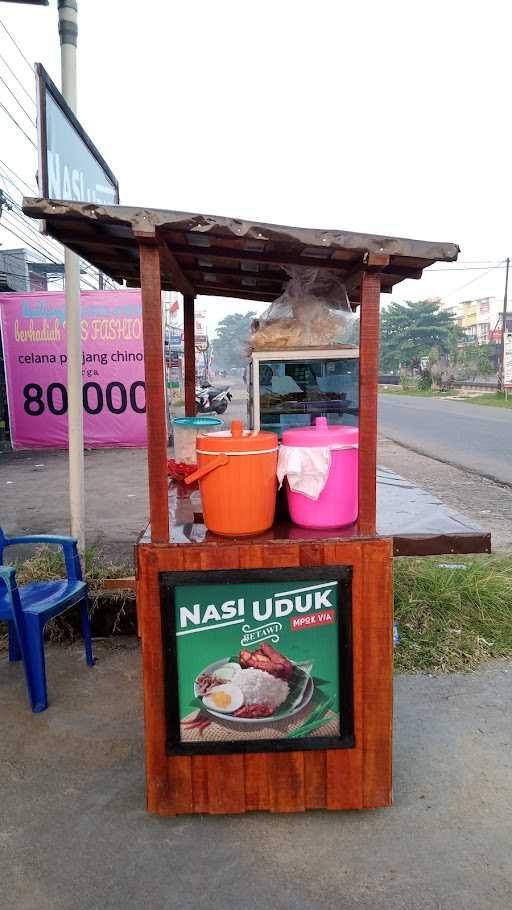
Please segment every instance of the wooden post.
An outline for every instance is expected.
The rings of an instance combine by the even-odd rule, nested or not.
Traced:
[[[376,531],[376,475],[377,453],[377,402],[379,363],[380,276],[364,272],[361,285],[360,322],[359,406],[359,532],[364,535],[374,535]]]
[[[169,539],[169,519],[167,465],[167,429],[165,403],[164,372],[164,356],[162,332],[162,316],[160,259],[158,247],[154,243],[141,241],[139,245],[140,253],[140,278],[141,282],[147,423],[148,468],[151,539],[153,543],[167,543]]]
[[[196,383],[195,329],[195,297],[186,295],[184,297],[184,352],[185,368],[184,372],[185,392],[185,415],[188,417],[195,417],[196,413],[195,393]]]

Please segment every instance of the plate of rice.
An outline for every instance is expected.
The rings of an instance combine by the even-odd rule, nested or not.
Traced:
[[[209,714],[221,720],[247,725],[258,725],[277,722],[289,718],[301,711],[311,700],[314,690],[314,684],[308,669],[297,664],[293,664],[293,675],[287,680],[272,675],[266,671],[250,667],[244,669],[232,658],[226,657],[207,666],[197,677],[194,683],[194,696],[202,701],[203,709]],[[228,689],[235,710],[215,710],[212,695],[217,690],[218,694]]]

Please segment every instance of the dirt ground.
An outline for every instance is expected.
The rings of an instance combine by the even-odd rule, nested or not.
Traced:
[[[20,665],[0,661],[0,766],[3,787],[0,820],[0,849],[2,853],[2,910],[190,910],[236,907],[240,910],[423,910],[507,910],[512,904],[512,813],[510,797],[512,726],[510,707],[511,663],[496,662],[471,675],[397,677],[395,683],[395,734],[394,807],[385,810],[276,816],[158,818],[146,814],[139,644],[133,639],[96,642],[97,666],[87,669],[81,646],[47,646],[50,709],[39,715],[30,714]]]

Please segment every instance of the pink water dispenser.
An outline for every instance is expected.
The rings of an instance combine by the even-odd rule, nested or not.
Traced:
[[[324,464],[330,460],[326,482],[317,498],[312,498],[311,493],[293,492],[287,477],[286,481],[287,499],[291,519],[296,524],[307,528],[326,529],[346,526],[356,522],[358,514],[358,445],[359,433],[356,427],[337,425],[328,425],[326,417],[317,417],[313,427],[290,429],[284,431],[282,439],[283,447],[298,448],[323,448],[322,456]],[[285,451],[289,461],[292,453]],[[290,474],[290,481],[293,486],[294,478]]]

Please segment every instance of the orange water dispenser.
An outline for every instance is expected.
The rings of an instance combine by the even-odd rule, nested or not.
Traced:
[[[211,532],[224,536],[245,536],[261,533],[271,527],[274,520],[277,486],[277,468],[278,436],[273,432],[245,430],[241,421],[233,420],[229,429],[198,436],[196,446],[198,470],[186,478],[187,485],[199,480],[205,525]]]

